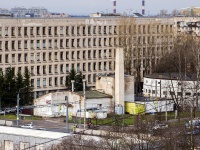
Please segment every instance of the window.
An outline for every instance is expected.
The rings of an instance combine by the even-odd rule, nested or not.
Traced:
[[[39,35],[40,35],[40,27],[37,27],[36,30],[36,34]]]
[[[63,48],[63,39],[60,39],[60,48]]]
[[[52,65],[49,65],[49,72],[51,75],[52,71]]]
[[[93,58],[96,58],[96,50],[93,50]]]
[[[58,77],[55,77],[55,86],[59,85],[58,84]]]
[[[52,86],[52,77],[50,77],[49,80],[49,86]]]
[[[69,72],[69,64],[66,64],[66,72]]]
[[[77,71],[80,71],[80,63],[77,63]]]
[[[34,87],[34,79],[31,79],[31,87]]]
[[[105,72],[107,70],[107,66],[105,61],[104,63],[104,68]]]
[[[27,33],[27,27],[24,27],[24,36],[25,36],[29,35]]]
[[[43,74],[46,74],[46,66],[43,66]]]
[[[66,39],[66,47],[69,47],[69,39]]]
[[[54,43],[54,48],[57,48],[57,40],[55,38]]]
[[[15,41],[12,41],[12,50],[15,50]]]
[[[109,70],[112,70],[112,62],[109,62]]]
[[[60,85],[63,85],[63,77],[60,77]]]
[[[18,36],[21,36],[21,27],[18,27]]]
[[[69,52],[66,52],[66,60],[70,59],[69,58]]]
[[[30,43],[30,48],[33,49],[34,49],[34,40],[31,40]]]
[[[77,47],[80,47],[80,39],[77,39]]]
[[[5,50],[8,50],[8,41],[5,41]]]
[[[28,60],[28,54],[26,52],[24,55],[24,61],[27,62]]]
[[[96,34],[96,26],[93,26],[93,34]]]
[[[69,28],[70,27],[66,26],[66,35],[69,35]]]
[[[93,46],[96,46],[96,38],[94,38],[93,41]]]
[[[187,96],[191,96],[191,93],[190,92],[186,92],[185,95]]]
[[[37,61],[40,61],[40,53],[37,53]]]
[[[37,87],[40,87],[40,78],[37,78]]]
[[[56,64],[54,67],[54,73],[58,73],[58,66]]]
[[[88,71],[91,71],[91,63],[88,63]]]
[[[101,58],[101,50],[99,50],[99,58]]]
[[[63,27],[61,25],[60,30],[60,35],[63,35]]]
[[[43,52],[43,61],[46,61],[46,54],[47,53]]]
[[[72,59],[74,59],[74,52],[73,50],[71,55]]]
[[[63,60],[63,52],[60,52],[60,60]]]
[[[101,62],[99,62],[99,70],[101,70]]]
[[[104,58],[106,58],[106,50],[104,50]]]
[[[54,55],[54,60],[57,60],[57,52],[55,52]]]
[[[37,75],[40,75],[40,66],[37,66]]]
[[[49,61],[52,61],[52,55],[50,51],[49,56]]]
[[[33,27],[30,27],[30,35],[33,36]]]
[[[21,62],[21,54],[18,54],[18,62]]]
[[[63,73],[63,64],[61,64],[60,67],[60,72]]]
[[[49,40],[49,48],[52,48],[52,40]]]
[[[77,51],[77,59],[80,59],[80,51]]]
[[[29,48],[27,47],[27,43],[28,43],[26,39],[24,42],[24,49],[25,49]]]
[[[31,53],[31,57],[30,58],[32,63],[34,60],[34,53]]]
[[[86,59],[85,53],[87,52],[85,51],[83,51],[83,59]]]
[[[12,27],[11,30],[11,35],[14,36],[15,36],[15,27]]]
[[[91,83],[91,75],[88,75],[88,83]]]
[[[91,50],[88,50],[88,58],[91,59]]]
[[[86,71],[86,63],[83,63],[83,71]]]
[[[37,40],[36,47],[37,45],[37,49],[40,49],[40,40]]]
[[[43,78],[43,85],[45,88],[46,84],[46,78]]]
[[[43,40],[43,48],[46,48],[46,40]]]
[[[48,33],[50,37],[52,34],[51,27],[48,27]]]
[[[54,35],[57,36],[57,27],[54,27]]]
[[[12,62],[15,62],[15,54],[12,54]]]

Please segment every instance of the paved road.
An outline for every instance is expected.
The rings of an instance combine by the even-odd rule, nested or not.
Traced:
[[[60,132],[66,132],[66,123],[64,122],[64,118],[44,118],[41,120],[20,120],[19,125],[20,126],[24,125],[25,124],[30,123],[32,122],[36,127],[37,128],[45,128],[46,130]],[[69,123],[69,131],[72,131],[72,127],[75,125],[71,123]],[[16,126],[16,122],[15,121],[14,126]]]

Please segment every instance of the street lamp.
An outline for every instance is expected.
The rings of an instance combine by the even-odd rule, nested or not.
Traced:
[[[20,89],[19,90],[17,96],[17,127],[19,127],[19,102],[20,98],[19,95],[21,90],[27,87],[26,85],[25,87],[24,87]]]
[[[85,131],[86,123],[86,97],[85,93],[86,95],[85,91],[85,87],[86,79],[84,79],[82,80],[83,84],[83,88],[84,102],[84,129]]]
[[[75,80],[71,80],[72,86],[72,92],[74,92],[74,84]]]

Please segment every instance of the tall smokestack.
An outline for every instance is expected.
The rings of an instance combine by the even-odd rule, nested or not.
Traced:
[[[145,0],[142,0],[142,15],[145,15]]]
[[[114,0],[113,3],[113,13],[116,14],[116,0]]]

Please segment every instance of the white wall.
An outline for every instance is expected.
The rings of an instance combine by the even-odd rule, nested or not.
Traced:
[[[183,92],[183,96],[188,98],[192,98],[194,93],[196,93],[196,81],[182,81],[182,82],[178,80],[170,80],[158,79],[148,78],[144,78],[143,94],[146,96],[155,97],[159,97],[164,98],[166,96],[168,98],[172,98],[170,94],[170,91],[174,92],[177,96],[178,92],[184,91]],[[187,95],[187,93],[191,93],[191,96]],[[185,89],[181,90],[181,88],[182,87]],[[200,92],[200,90],[197,91]]]

